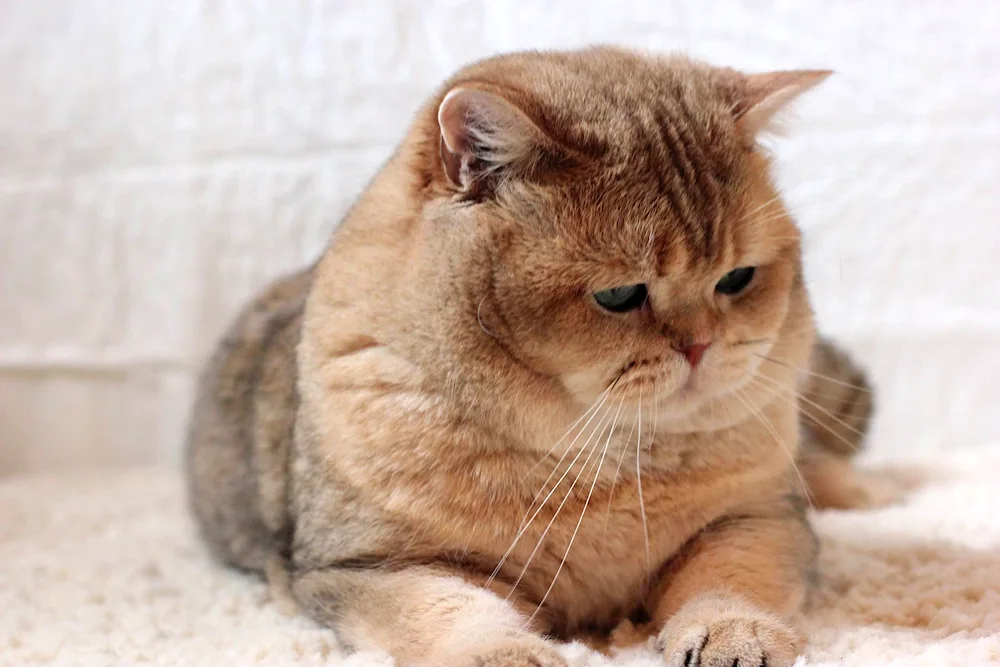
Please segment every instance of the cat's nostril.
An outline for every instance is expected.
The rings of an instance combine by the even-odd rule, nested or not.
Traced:
[[[711,343],[696,343],[685,345],[675,346],[675,349],[686,357],[692,368],[697,367],[707,349],[710,347]]]

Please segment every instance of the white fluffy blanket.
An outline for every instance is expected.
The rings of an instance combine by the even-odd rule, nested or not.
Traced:
[[[273,609],[260,582],[214,565],[199,544],[187,514],[181,478],[170,472],[135,471],[95,475],[10,479],[0,482],[0,665],[255,665],[392,665],[385,656],[369,654],[342,656],[332,633],[303,618],[287,619]],[[1000,665],[1000,448],[966,450],[906,464],[922,472],[923,482],[901,505],[876,511],[822,513],[815,520],[823,541],[822,562],[823,586],[806,623],[812,641],[802,665],[944,666]],[[563,649],[573,664],[594,667],[612,663],[574,644]],[[644,666],[660,665],[651,653],[635,651],[618,656],[614,664]]]

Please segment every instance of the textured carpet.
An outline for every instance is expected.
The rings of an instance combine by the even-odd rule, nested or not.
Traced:
[[[365,654],[343,657],[332,634],[303,618],[287,619],[273,610],[260,583],[212,564],[198,542],[185,508],[181,478],[168,472],[135,471],[95,475],[9,479],[0,483],[0,665],[127,665],[134,664],[221,665],[391,665],[384,656]],[[828,512],[815,517],[823,542],[822,562],[823,586],[806,623],[812,641],[802,665],[926,665],[935,667],[1000,664],[1000,447],[907,462],[909,476],[924,479],[900,506],[869,512]],[[603,666],[611,662],[574,645],[563,649],[574,665]],[[616,665],[658,665],[653,654],[635,651],[617,656]]]

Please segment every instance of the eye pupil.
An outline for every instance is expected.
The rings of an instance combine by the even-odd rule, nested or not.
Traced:
[[[593,296],[598,305],[609,311],[618,313],[625,312],[641,307],[645,302],[648,296],[646,286],[643,284],[625,285],[595,292]]]
[[[715,290],[720,293],[728,295],[733,295],[739,293],[748,286],[755,274],[755,267],[742,267],[733,270],[723,276],[716,285]]]

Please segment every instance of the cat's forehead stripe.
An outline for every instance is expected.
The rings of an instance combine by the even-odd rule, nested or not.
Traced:
[[[720,245],[725,242],[721,231],[724,191],[725,165],[716,164],[717,156],[710,154],[712,148],[704,120],[700,124],[683,101],[674,96],[662,95],[635,109],[623,108],[633,127],[634,145],[632,149],[635,166],[645,174],[636,174],[654,187],[654,194],[665,217],[682,229],[684,240],[695,253],[705,258],[714,257],[724,250]],[[674,244],[679,240],[678,235],[670,234]]]

